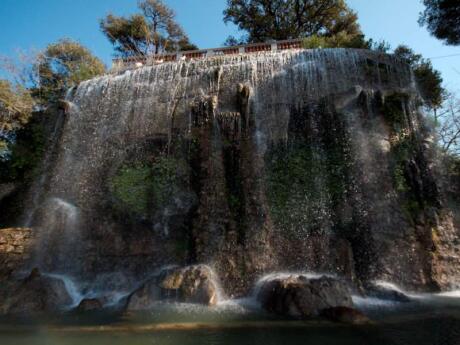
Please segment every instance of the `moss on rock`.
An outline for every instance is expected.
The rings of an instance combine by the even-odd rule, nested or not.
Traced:
[[[122,166],[110,180],[110,189],[116,200],[117,208],[126,211],[131,214],[145,218],[149,218],[154,211],[166,206],[175,193],[181,189],[181,181],[187,169],[186,163],[177,158],[165,156],[158,156],[153,163],[141,163],[129,164]]]

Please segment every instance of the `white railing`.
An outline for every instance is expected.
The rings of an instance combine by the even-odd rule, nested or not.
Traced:
[[[174,61],[203,59],[209,57],[223,55],[232,55],[254,53],[268,51],[275,51],[293,49],[298,49],[302,48],[302,39],[293,39],[291,40],[276,41],[268,43],[258,43],[243,45],[200,50],[184,51],[173,53],[160,54],[145,56],[140,55],[124,58],[118,58],[113,60],[112,71],[117,72],[123,71],[149,65],[154,65]]]

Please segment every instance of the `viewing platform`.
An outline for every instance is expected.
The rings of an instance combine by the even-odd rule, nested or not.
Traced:
[[[149,66],[156,65],[167,62],[178,61],[197,60],[215,56],[231,55],[246,54],[262,52],[279,51],[283,50],[298,49],[302,49],[302,39],[293,39],[291,40],[276,41],[265,43],[256,43],[244,45],[188,51],[183,51],[172,53],[159,54],[146,56],[135,56],[124,58],[119,58],[113,59],[112,72],[120,72],[145,66]]]

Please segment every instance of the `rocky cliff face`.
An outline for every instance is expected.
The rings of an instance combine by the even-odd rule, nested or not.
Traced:
[[[126,272],[142,277],[165,265],[199,263],[210,265],[218,274],[228,295],[244,295],[261,274],[276,271],[308,271],[336,273],[357,284],[376,279],[390,280],[411,289],[430,290],[450,287],[460,282],[457,231],[452,224],[450,212],[445,209],[427,158],[424,128],[418,108],[420,100],[409,67],[390,56],[360,50],[324,49],[209,58],[205,60],[163,64],[91,80],[70,91],[67,99],[70,103],[57,151],[45,182],[31,192],[40,197],[28,216],[38,235],[37,264],[47,271],[64,271],[87,276],[103,272]]]

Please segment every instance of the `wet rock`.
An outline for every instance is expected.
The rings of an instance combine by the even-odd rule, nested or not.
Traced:
[[[161,299],[161,289],[158,287],[156,278],[145,283],[131,294],[126,301],[126,310],[129,311],[147,310],[152,309],[155,303],[159,302]]]
[[[167,297],[173,296],[177,301],[187,303],[193,303],[207,305],[215,305],[217,302],[217,292],[218,288],[214,280],[212,271],[209,267],[202,265],[174,269],[166,273],[159,281],[159,286],[161,287],[163,296],[169,298]]]
[[[323,309],[320,313],[320,317],[321,316],[329,320],[334,322],[350,324],[358,325],[369,324],[373,322],[370,319],[360,311],[353,308],[345,307],[334,307],[332,308]]]
[[[411,302],[411,298],[396,288],[389,286],[376,283],[368,283],[365,289],[367,296],[396,302],[405,303]]]
[[[38,269],[34,269],[28,277],[23,280],[13,284],[14,287],[9,290],[0,306],[1,312],[5,314],[27,314],[55,312],[72,303],[72,299],[67,291],[63,281],[41,274]]]
[[[12,194],[18,187],[16,184],[11,183],[7,183],[5,184],[0,184],[0,201]]]
[[[335,307],[352,307],[353,304],[349,289],[345,283],[337,279],[324,276],[320,278],[315,278],[311,279],[301,275],[294,275],[286,278],[273,279],[263,283],[257,297],[263,308],[269,312],[275,313],[281,315],[295,317],[307,317],[318,316],[322,310]]]
[[[213,277],[213,273],[211,269],[204,265],[198,265],[182,268],[171,268],[165,270],[145,283],[128,297],[126,307],[128,311],[152,309],[156,303],[161,301],[200,304],[211,306],[217,304],[218,287]]]
[[[93,311],[102,309],[103,307],[102,302],[97,299],[83,299],[80,303],[76,309],[76,311],[81,312]]]

